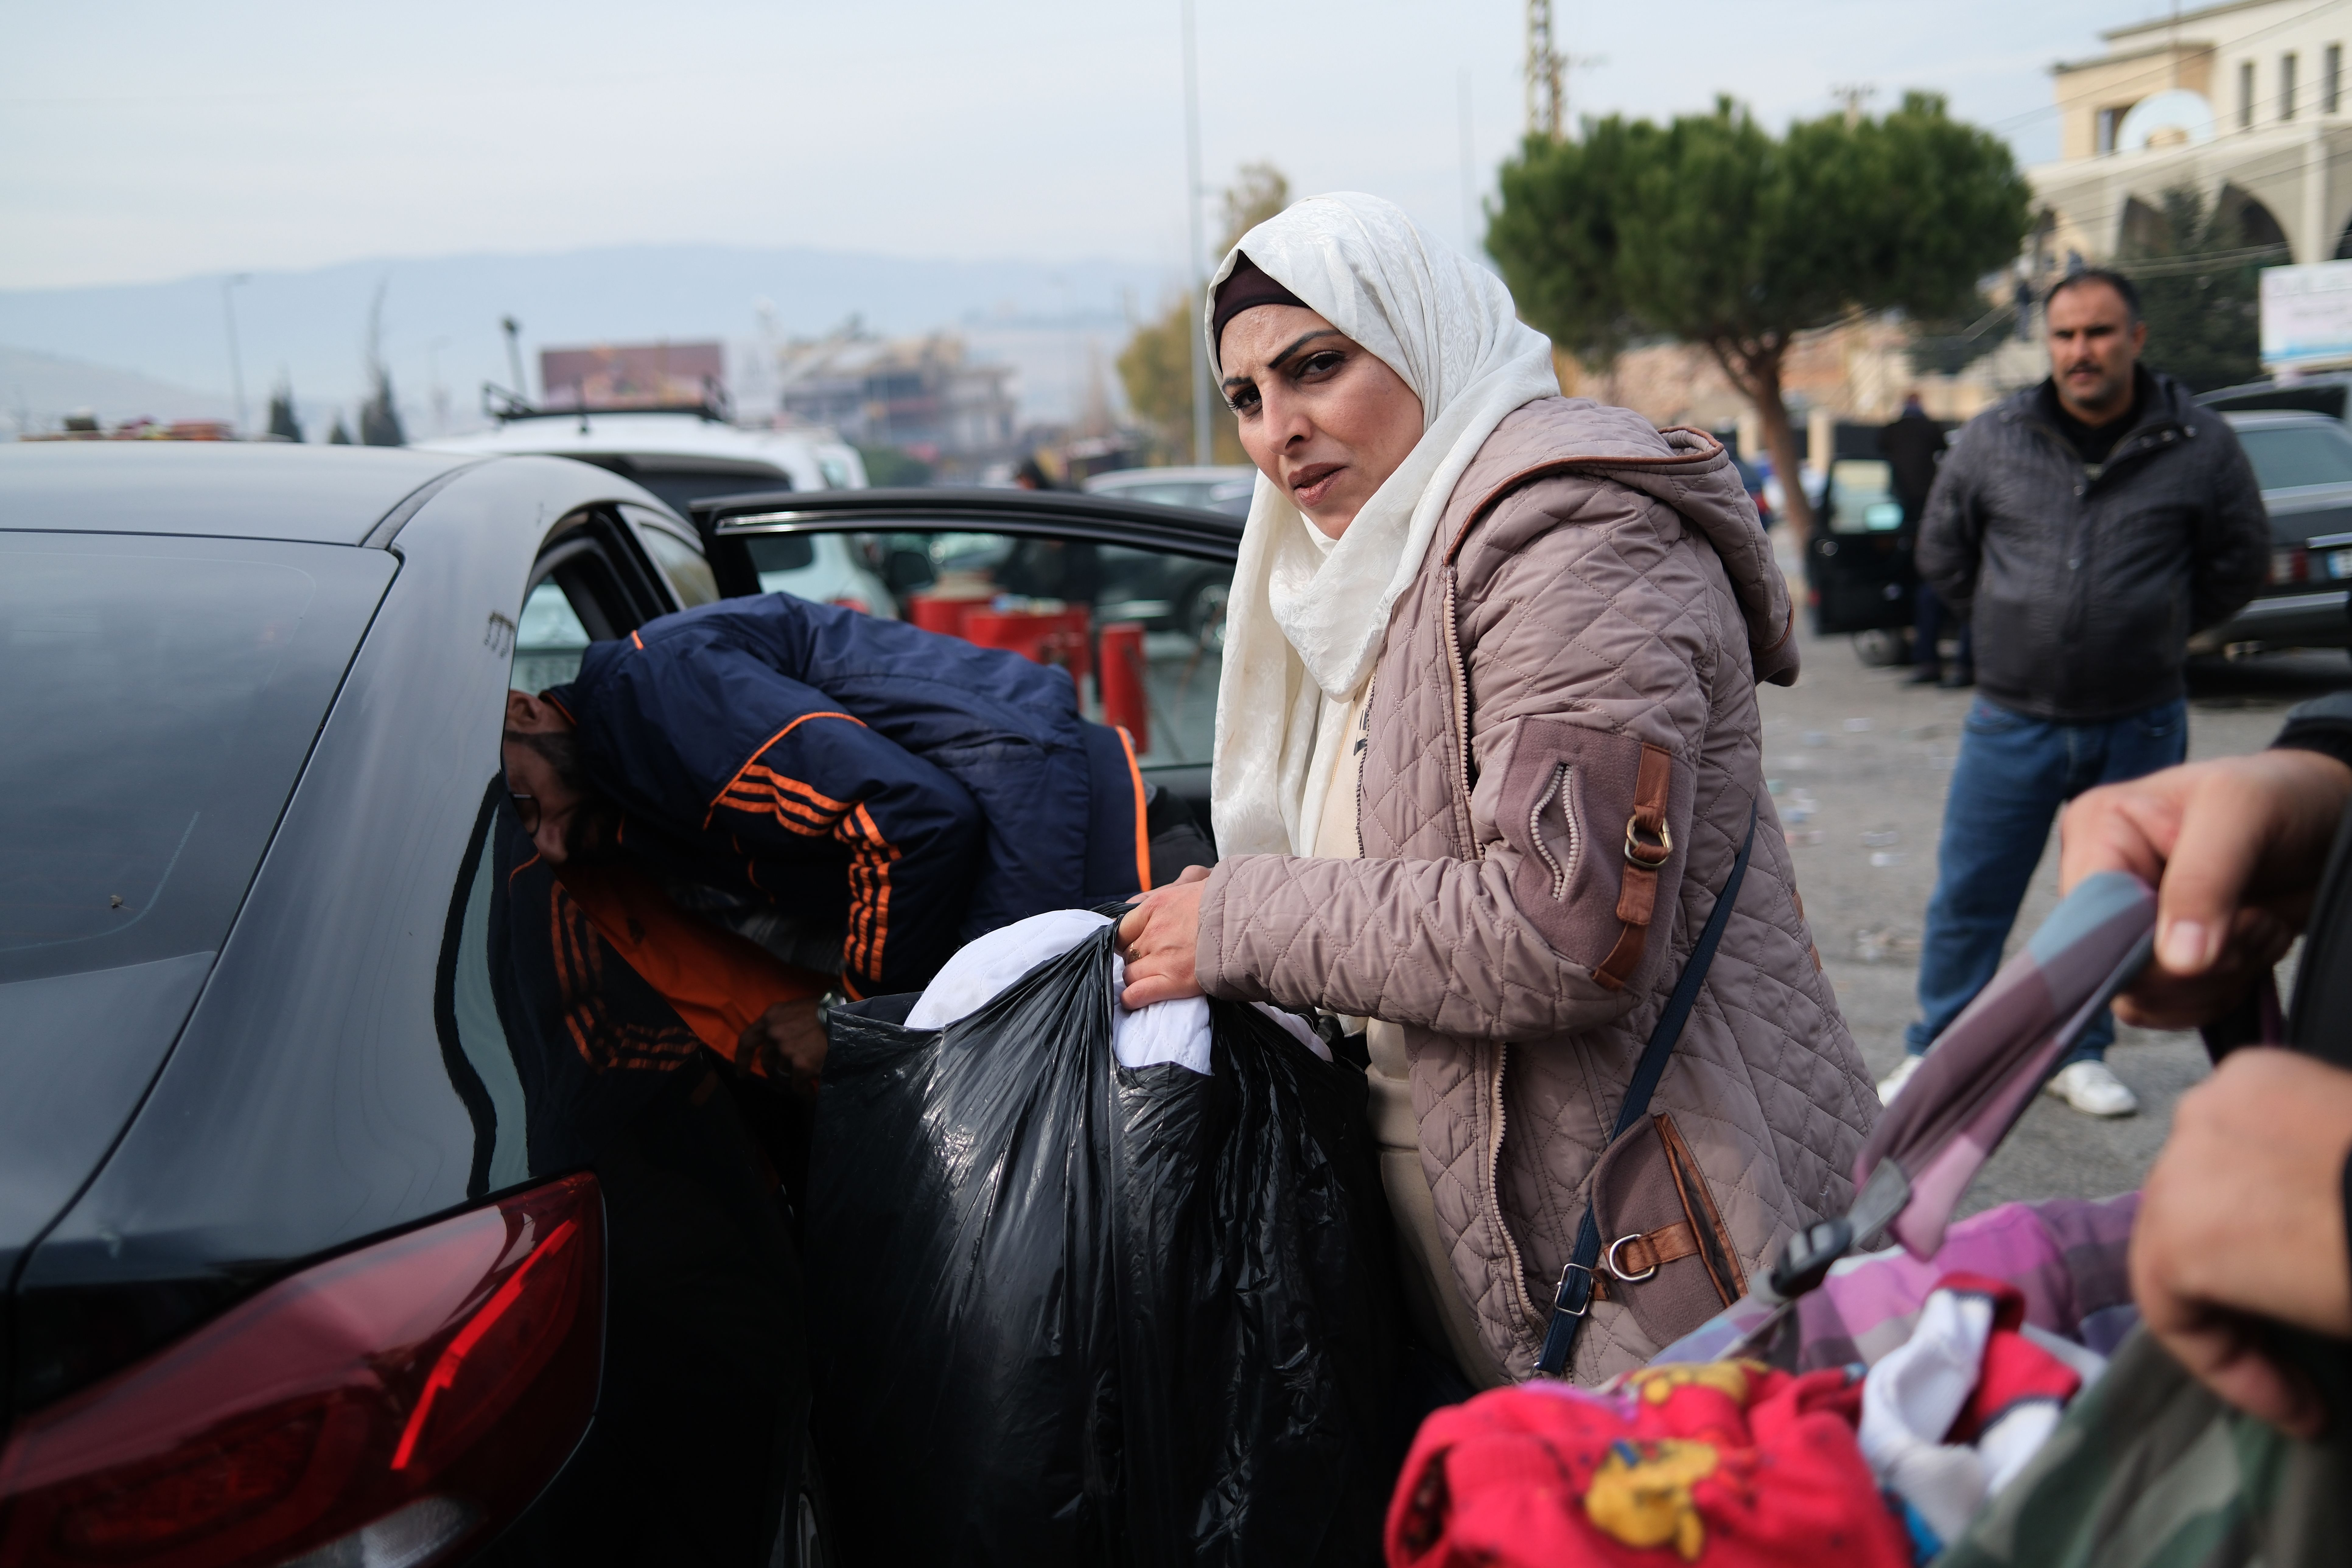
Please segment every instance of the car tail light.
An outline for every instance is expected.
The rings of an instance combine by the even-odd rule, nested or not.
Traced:
[[[274,1285],[158,1355],[18,1424],[0,1457],[0,1565],[223,1568],[233,1563],[422,1565],[502,1527],[538,1494],[578,1444],[594,1407],[602,1363],[603,1215],[594,1178],[582,1173],[328,1261]]]
[[[2290,549],[2275,551],[2272,554],[2269,582],[2273,584],[2302,583],[2310,581],[2310,559],[2307,550],[2299,546]]]

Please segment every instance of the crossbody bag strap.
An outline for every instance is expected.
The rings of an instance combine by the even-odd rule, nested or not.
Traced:
[[[1612,1143],[1643,1118],[1696,1000],[1736,902],[1752,851],[1758,808],[1752,801],[1748,828],[1730,871],[1685,965],[1645,1046],[1625,1095],[1610,1140]],[[1535,1370],[1538,1375],[1564,1376],[1593,1296],[1594,1268],[1600,1257],[1601,1238],[1593,1208],[1588,1201],[1570,1261],[1563,1269]]]

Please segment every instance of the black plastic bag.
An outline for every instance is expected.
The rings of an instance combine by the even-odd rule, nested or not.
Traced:
[[[846,1557],[854,1563],[1297,1563],[1375,1562],[1390,1475],[1381,1467],[1381,1426],[1397,1347],[1389,1231],[1359,1070],[1323,1061],[1253,1008],[1212,1000],[1213,1071],[1119,1066],[1111,1043],[1111,927],[940,1032],[899,1027],[914,998],[882,998],[835,1012],[815,1126],[806,1226],[818,1443]]]

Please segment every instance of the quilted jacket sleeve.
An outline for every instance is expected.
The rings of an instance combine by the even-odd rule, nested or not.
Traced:
[[[593,645],[578,680],[562,695],[580,725],[589,763],[606,793],[625,808],[685,835],[711,835],[751,859],[804,859],[811,840],[836,846],[845,856],[848,924],[843,956],[844,985],[857,995],[918,987],[954,948],[981,842],[981,815],[970,794],[942,770],[841,709],[836,698],[787,676],[730,637],[674,634]],[[794,888],[762,889],[789,908]]]
[[[1621,485],[1589,479],[1543,481],[1513,495],[1476,531],[1459,557],[1454,598],[1469,717],[1467,855],[1462,858],[1331,859],[1247,855],[1223,862],[1204,889],[1197,964],[1204,989],[1222,997],[1267,1000],[1425,1026],[1448,1035],[1507,1040],[1541,1038],[1613,1019],[1650,989],[1675,944],[1677,894],[1718,660],[1734,657],[1747,677],[1746,638],[1719,563],[1704,540],[1665,506]],[[1656,880],[1654,920],[1640,960],[1615,987],[1596,975],[1623,933],[1624,840],[1646,747],[1669,766],[1664,826],[1674,850]],[[1374,691],[1373,722],[1397,721],[1398,694]],[[1423,799],[1419,808],[1456,812],[1459,805]],[[1395,805],[1367,796],[1368,815]]]

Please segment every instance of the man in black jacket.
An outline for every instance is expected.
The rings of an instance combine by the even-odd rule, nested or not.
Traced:
[[[2270,531],[2258,484],[2230,427],[2179,383],[2138,366],[2146,334],[2134,286],[2119,274],[2095,269],[2074,273],[2054,287],[2046,303],[2052,378],[1979,416],[1959,435],[1931,490],[1918,545],[1919,569],[1946,604],[1971,620],[1978,686],[1949,790],[1917,985],[1921,1017],[1906,1031],[1911,1058],[1879,1086],[1890,1100],[1926,1050],[1991,977],[2059,806],[2093,786],[2142,776],[2181,762],[2187,751],[2183,667],[2189,636],[2231,615],[2252,596],[2269,565]],[[2128,1115],[2137,1100],[2103,1062],[2114,1023],[2103,1014],[2052,1082],[2053,1092],[2091,1115]]]

